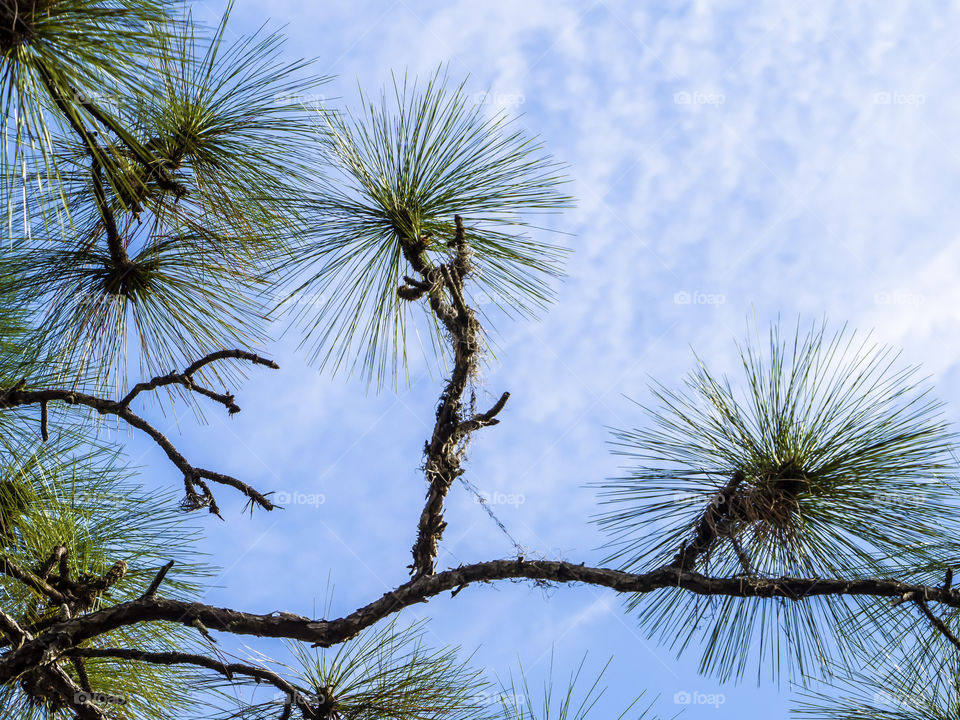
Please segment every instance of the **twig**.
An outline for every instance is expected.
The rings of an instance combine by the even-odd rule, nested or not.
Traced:
[[[732,500],[738,487],[746,477],[741,471],[736,471],[727,484],[715,497],[703,514],[694,531],[694,538],[683,546],[673,560],[667,567],[676,568],[686,571],[691,570],[700,556],[709,551],[721,533],[721,525],[728,516]]]
[[[45,443],[49,440],[48,419],[48,407],[46,402],[40,403],[41,409],[41,440]]]
[[[123,419],[126,423],[150,436],[165,453],[172,463],[183,473],[187,497],[191,502],[202,497],[195,492],[195,485],[205,488],[204,501],[196,507],[208,507],[212,513],[220,515],[212,495],[203,480],[207,480],[232,487],[240,491],[254,503],[266,510],[272,510],[274,506],[265,495],[239,480],[230,476],[201,468],[194,467],[174,446],[168,438],[129,408],[129,403],[141,392],[165,385],[176,383],[183,384],[182,379],[189,378],[202,367],[214,361],[229,358],[241,358],[256,364],[274,368],[278,367],[274,362],[243,350],[226,350],[213,353],[193,363],[180,375],[161,376],[137,385],[119,402],[69,390],[53,389],[25,390],[23,381],[8,389],[0,389],[0,410],[33,404],[45,404],[54,401],[91,408],[101,414],[111,414]],[[201,393],[224,403],[233,413],[232,395],[219,395],[206,390]]]
[[[956,647],[960,650],[960,640],[949,628],[946,624],[931,611],[925,600],[921,597],[916,597],[915,602],[930,621],[933,626]]]
[[[160,569],[147,589],[141,597],[142,598],[151,598],[155,596],[168,571],[173,567],[175,561],[171,560],[164,564]]]
[[[179,652],[150,652],[133,649],[119,648],[74,648],[63,654],[73,658],[112,658],[165,666],[187,664],[215,671],[229,680],[233,680],[235,675],[244,675],[261,682],[267,682],[286,694],[308,718],[314,717],[313,713],[314,709],[305,700],[307,693],[283,679],[281,676],[267,669],[239,663],[226,663],[219,660],[198,654]]]

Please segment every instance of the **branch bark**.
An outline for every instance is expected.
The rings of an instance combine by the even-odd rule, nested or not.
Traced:
[[[213,353],[193,363],[182,373],[172,373],[138,384],[119,402],[71,390],[59,389],[25,389],[25,383],[21,382],[7,389],[0,389],[0,410],[36,404],[42,408],[52,401],[90,408],[101,414],[114,415],[149,436],[164,452],[170,460],[183,474],[186,494],[184,504],[189,510],[207,506],[211,513],[219,515],[219,510],[205,480],[235,488],[248,498],[250,502],[267,510],[276,508],[267,496],[245,483],[231,476],[193,466],[176,448],[166,436],[129,408],[129,403],[142,392],[167,385],[178,384],[211,398],[224,405],[231,414],[239,411],[230,394],[218,394],[195,385],[192,375],[209,363],[227,358],[237,358],[276,369],[277,363],[242,350],[226,350]]]
[[[454,481],[463,473],[461,462],[470,434],[481,427],[496,424],[494,416],[501,411],[509,396],[506,392],[489,412],[465,418],[463,397],[477,369],[481,342],[481,328],[474,312],[466,303],[464,297],[464,281],[471,272],[470,252],[462,219],[458,214],[455,218],[456,235],[449,244],[455,251],[453,261],[435,267],[426,256],[425,245],[421,240],[401,242],[407,261],[423,280],[406,279],[408,284],[399,290],[400,297],[414,299],[426,292],[430,307],[447,330],[454,360],[453,371],[441,395],[432,436],[425,446],[424,472],[428,485],[425,504],[418,523],[417,537],[412,550],[411,574],[416,578],[434,573],[439,543],[445,530],[444,511],[445,499]]]
[[[699,595],[750,598],[783,598],[796,601],[825,596],[867,596],[896,599],[923,599],[960,609],[960,591],[880,578],[761,578],[753,577],[715,578],[666,566],[641,575],[559,561],[526,561],[509,559],[484,562],[417,577],[346,616],[333,620],[315,620],[287,613],[261,615],[191,602],[148,596],[53,624],[41,635],[0,656],[0,684],[11,682],[35,667],[53,662],[85,641],[111,631],[137,623],[165,621],[195,627],[198,623],[209,630],[234,634],[298,640],[325,647],[337,645],[401,609],[468,585],[505,580],[529,580],[562,583],[582,583],[611,589],[619,593],[647,593],[666,588],[679,588]]]

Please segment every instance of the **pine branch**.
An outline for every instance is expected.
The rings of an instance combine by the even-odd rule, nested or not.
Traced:
[[[205,480],[232,487],[240,491],[253,503],[269,511],[275,507],[266,496],[240,480],[224,474],[192,466],[166,436],[129,408],[129,403],[141,392],[172,384],[178,384],[211,398],[224,405],[231,414],[239,411],[230,394],[218,394],[194,384],[192,375],[208,363],[227,358],[246,359],[253,363],[273,368],[279,367],[273,362],[242,350],[227,350],[213,353],[195,362],[182,373],[171,373],[137,385],[119,402],[71,390],[57,389],[26,390],[23,381],[8,389],[0,389],[0,410],[35,404],[45,405],[57,401],[72,405],[88,407],[102,414],[109,414],[123,419],[126,423],[148,435],[162,449],[173,464],[183,473],[186,496],[184,504],[189,510],[207,506],[211,513],[219,514],[217,506]]]
[[[422,243],[410,241],[403,244],[404,253],[414,270],[424,278],[423,285],[429,286],[427,294],[431,308],[447,329],[454,358],[454,369],[441,395],[432,437],[425,447],[424,473],[429,484],[426,500],[418,525],[418,534],[412,552],[411,574],[416,577],[432,574],[439,546],[446,524],[443,518],[445,499],[454,481],[462,474],[461,461],[469,435],[480,427],[495,424],[494,417],[502,408],[510,395],[506,392],[490,411],[465,420],[463,415],[463,396],[470,380],[476,374],[479,355],[481,329],[474,312],[464,301],[463,284],[470,271],[469,255],[462,218],[458,214],[455,218],[455,237],[451,244],[457,248],[457,257],[452,265],[433,266],[425,256]],[[448,300],[447,292],[453,300]]]
[[[927,603],[922,596],[915,597],[915,602],[934,627],[957,648],[960,649],[960,640],[950,629],[943,620],[938,617],[932,612]]]
[[[694,531],[694,538],[682,547],[669,566],[688,571],[694,567],[699,557],[709,552],[718,538],[723,532],[725,526],[728,522],[730,511],[737,489],[744,479],[744,472],[737,471],[728,483],[716,496],[704,512]]]
[[[145,622],[172,622],[193,628],[199,624],[212,631],[241,635],[299,640],[326,647],[336,645],[402,609],[463,586],[505,580],[528,580],[551,583],[581,583],[612,589],[619,593],[648,593],[665,588],[680,588],[696,595],[747,598],[783,598],[799,602],[816,597],[854,596],[899,599],[921,598],[960,609],[960,592],[883,578],[767,578],[753,577],[715,578],[666,566],[641,575],[559,561],[498,560],[478,563],[415,578],[347,616],[333,620],[313,620],[286,613],[260,615],[193,602],[154,597],[144,597],[53,624],[40,635],[0,656],[0,684],[9,683],[34,668],[53,662],[86,641],[119,628]]]
[[[202,655],[182,652],[152,652],[123,648],[75,648],[64,654],[72,658],[110,658],[168,666],[185,664],[212,670],[232,681],[235,675],[245,675],[258,681],[267,682],[286,694],[303,714],[305,718],[319,717],[312,706],[306,702],[307,693],[283,679],[277,674],[264,668],[238,663],[228,663]]]

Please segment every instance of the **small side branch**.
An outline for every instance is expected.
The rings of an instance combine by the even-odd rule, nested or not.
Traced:
[[[277,674],[267,669],[240,663],[228,663],[198,654],[179,652],[151,652],[122,648],[73,648],[64,655],[73,658],[96,659],[107,658],[169,666],[186,664],[214,671],[231,681],[238,675],[247,676],[259,682],[269,683],[285,694],[298,709],[308,718],[320,717],[307,700],[309,693],[293,685]]]
[[[159,588],[165,577],[174,564],[173,559],[162,566],[147,589],[141,597],[142,598],[151,598],[155,596]]]
[[[943,620],[936,616],[929,607],[927,603],[923,598],[918,596],[914,598],[915,602],[934,627],[958,649],[960,649],[960,639],[950,629]]]
[[[695,529],[693,539],[682,547],[676,556],[667,567],[688,571],[692,569],[701,556],[709,552],[722,532],[724,523],[730,510],[731,504],[737,489],[744,479],[744,474],[740,471],[736,471],[725,487],[721,489],[704,512]]]
[[[279,369],[278,365],[273,361],[243,350],[225,350],[212,353],[193,363],[181,373],[172,372],[135,385],[125,397],[120,401],[120,405],[127,406],[141,393],[154,390],[160,387],[176,384],[181,385],[187,389],[204,395],[226,406],[231,414],[241,411],[234,403],[234,395],[227,393],[219,394],[199,386],[193,381],[193,375],[205,366],[217,361],[225,359],[241,359],[246,360],[256,365],[261,365],[274,369]]]
[[[497,416],[503,409],[510,396],[510,392],[504,392],[491,409],[484,413],[480,413],[461,423],[458,429],[458,433],[464,435],[471,433],[481,428],[495,425],[499,423]]]
[[[58,401],[70,405],[87,407],[101,414],[114,415],[152,438],[177,468],[183,473],[186,496],[185,506],[194,509],[207,506],[211,513],[220,514],[205,480],[235,488],[245,495],[253,505],[270,511],[275,507],[266,496],[247,484],[228,475],[193,466],[175,447],[167,437],[129,407],[130,402],[141,393],[166,385],[180,384],[224,404],[231,413],[239,411],[231,395],[215,393],[195,385],[192,379],[193,374],[209,363],[228,358],[244,359],[255,364],[275,368],[279,367],[274,362],[243,350],[226,350],[213,353],[193,363],[182,373],[173,373],[138,384],[120,401],[110,400],[75,391],[59,389],[26,390],[24,380],[7,389],[0,388],[0,410],[35,404],[45,407],[48,403]]]

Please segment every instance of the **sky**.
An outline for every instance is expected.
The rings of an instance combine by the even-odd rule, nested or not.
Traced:
[[[920,363],[957,419],[960,285],[954,279],[959,262],[960,90],[958,83],[960,5],[943,2],[653,3],[541,1],[237,1],[230,27],[237,34],[284,26],[289,58],[314,57],[317,75],[331,75],[323,101],[355,106],[359,88],[375,93],[396,71],[428,76],[441,64],[493,113],[504,109],[566,166],[577,207],[548,222],[572,252],[556,303],[537,321],[497,322],[496,357],[484,367],[480,403],[512,392],[499,426],[482,431],[471,445],[465,478],[490,497],[508,538],[462,485],[451,492],[440,566],[515,556],[514,540],[528,556],[600,564],[604,535],[589,521],[599,508],[591,482],[618,475],[620,460],[609,452],[610,430],[644,423],[635,402],[648,401],[651,378],[675,387],[699,356],[721,371],[735,369],[735,344],[751,323],[844,322],[902,350],[904,364]],[[201,428],[190,414],[158,421],[194,464],[225,472],[291,499],[284,511],[242,515],[240,498],[218,491],[226,522],[204,517],[204,548],[223,570],[205,601],[256,612],[283,610],[317,617],[332,585],[331,615],[343,615],[405,581],[425,486],[419,467],[443,375],[421,359],[413,362],[410,387],[371,393],[362,379],[320,375],[288,335],[268,348],[282,370],[255,369],[236,393],[243,412],[229,419],[211,411]],[[403,622],[427,617],[430,641],[461,646],[477,666],[505,678],[522,663],[534,688],[548,675],[551,659],[561,685],[587,652],[585,675],[594,674],[612,656],[596,718],[614,717],[644,689],[661,717],[745,719],[787,716],[791,689],[749,676],[736,685],[697,675],[698,647],[680,656],[646,638],[615,593],[588,587],[539,589],[526,582],[469,588],[402,613]],[[134,439],[147,484],[176,485],[177,477],[157,451]],[[197,18],[214,23],[224,5],[213,1],[193,4]],[[683,705],[683,692],[705,700]],[[280,651],[250,639],[250,648]]]

